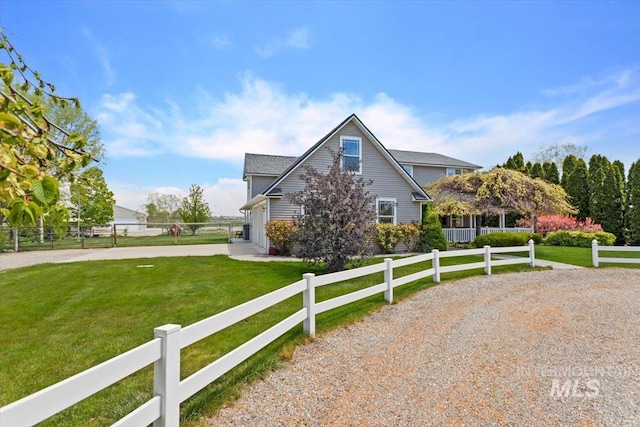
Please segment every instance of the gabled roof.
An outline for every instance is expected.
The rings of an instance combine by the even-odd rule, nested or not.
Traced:
[[[277,177],[297,160],[297,157],[288,156],[266,155],[260,154],[246,153],[245,156],[243,178],[246,178],[247,175],[263,175]]]
[[[360,120],[355,114],[352,114],[322,138],[301,156],[297,158],[294,162],[281,173],[262,194],[265,196],[274,196],[281,182],[287,177],[305,161],[309,157],[320,148],[341,129],[350,121],[362,131],[376,148],[378,148],[383,155],[403,178],[413,187],[414,191],[420,198],[420,200],[431,200],[426,193],[420,186],[405,170],[373,134]]]
[[[415,165],[437,166],[465,168],[472,169],[481,169],[482,166],[471,163],[436,153],[432,153],[409,151],[389,149],[388,151],[395,157],[398,162]]]

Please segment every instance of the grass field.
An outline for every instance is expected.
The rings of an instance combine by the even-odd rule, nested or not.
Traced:
[[[592,249],[590,248],[539,245],[535,247],[536,258],[586,267],[592,267]],[[600,252],[600,257],[640,258],[640,252]],[[640,264],[624,263],[625,264],[609,263],[601,263],[601,266],[613,267],[636,268],[640,268]]]
[[[252,263],[232,260],[225,256],[84,262],[60,265],[44,265],[12,270],[0,273],[0,397],[0,407],[124,352],[153,338],[153,328],[170,322],[185,326],[298,280],[311,269],[303,262]],[[295,346],[306,339],[300,325],[265,349],[187,401],[182,406],[182,425],[197,425],[197,420],[205,414],[211,414],[223,403],[236,397],[242,384],[260,377],[291,355]],[[147,368],[48,420],[42,425],[87,426],[106,425],[122,417],[152,396],[152,368]],[[296,296],[200,342],[182,350],[182,379],[276,323],[302,306],[302,296]],[[319,315],[317,321],[318,333],[359,320],[385,303],[381,294]],[[317,301],[323,300],[383,281],[382,273],[317,289]],[[429,278],[395,289],[395,301],[434,285]],[[395,269],[396,277],[430,267],[431,262]],[[443,274],[443,281],[478,274],[481,270]],[[443,265],[478,261],[477,257],[443,258]],[[493,268],[495,273],[530,269],[525,265]]]

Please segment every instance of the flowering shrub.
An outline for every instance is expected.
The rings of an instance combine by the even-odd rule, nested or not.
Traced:
[[[407,248],[408,252],[415,252],[417,246],[420,238],[420,225],[416,223],[404,223],[397,226],[399,228],[401,236],[400,240]]]
[[[570,216],[552,215],[537,217],[535,221],[535,231],[545,235],[548,233],[560,230],[591,232],[598,232],[603,231],[601,225],[594,223],[591,218],[587,218],[584,222],[578,220]],[[520,227],[531,227],[531,223],[530,218],[526,217],[517,221],[517,225]]]
[[[382,251],[389,254],[395,252],[395,248],[400,241],[402,237],[402,233],[401,229],[397,226],[393,224],[387,223],[376,223],[376,242]]]
[[[293,244],[295,240],[296,231],[296,226],[292,221],[282,220],[271,220],[266,225],[266,234],[272,244],[280,255],[289,255]]]

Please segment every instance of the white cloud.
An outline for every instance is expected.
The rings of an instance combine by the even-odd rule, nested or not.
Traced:
[[[88,28],[84,27],[82,29],[83,34],[87,39],[90,43],[93,50],[94,54],[100,63],[104,72],[107,85],[110,86],[115,80],[116,74],[111,64],[110,55],[108,50],[93,34]]]
[[[305,92],[289,93],[281,85],[261,79],[247,73],[241,76],[239,91],[226,93],[219,99],[202,90],[198,91],[197,102],[184,107],[175,103],[167,103],[165,108],[142,108],[133,94],[105,95],[97,117],[103,130],[103,137],[111,157],[152,155],[158,153],[176,153],[182,156],[226,160],[239,163],[246,152],[288,155],[299,155],[347,116],[355,112],[378,138],[389,148],[437,152],[488,166],[494,165],[519,150],[525,154],[532,153],[542,144],[560,141],[570,141],[578,144],[588,142],[606,133],[606,128],[591,129],[579,126],[585,117],[640,100],[640,85],[630,83],[638,80],[637,74],[620,79],[611,79],[608,86],[598,86],[598,90],[545,108],[524,110],[502,115],[481,115],[455,120],[442,124],[428,124],[416,108],[403,104],[381,92],[369,101],[350,93],[333,93],[324,98],[311,99]]]
[[[265,58],[269,58],[283,50],[288,49],[294,49],[305,50],[310,48],[311,46],[309,30],[305,27],[301,27],[289,33],[285,37],[279,36],[273,37],[267,42],[256,46],[255,49],[259,56]]]
[[[227,35],[214,35],[216,36],[211,36],[200,38],[200,42],[206,46],[209,46],[217,50],[222,50],[228,48],[232,45],[231,41]]]

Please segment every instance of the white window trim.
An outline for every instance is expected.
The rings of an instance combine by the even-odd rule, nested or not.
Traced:
[[[358,152],[359,171],[353,173],[357,175],[362,175],[363,171],[362,152],[362,137],[343,135],[345,136],[340,136],[340,148],[343,150],[344,146],[343,140],[357,140],[359,144]],[[349,155],[349,157],[354,157],[353,155]],[[340,167],[343,168],[343,162]],[[343,154],[344,157],[344,151]]]
[[[392,202],[393,202],[393,220],[392,224],[395,225],[397,224],[397,200],[396,198],[384,197],[380,197],[376,199],[376,223],[379,223],[380,214],[379,213],[379,202],[383,201]]]
[[[465,173],[464,169],[460,168],[447,168],[446,171],[446,176],[448,177],[450,176],[461,175]],[[456,171],[460,171],[460,174],[456,173]],[[453,173],[450,173],[450,171],[453,171]]]

